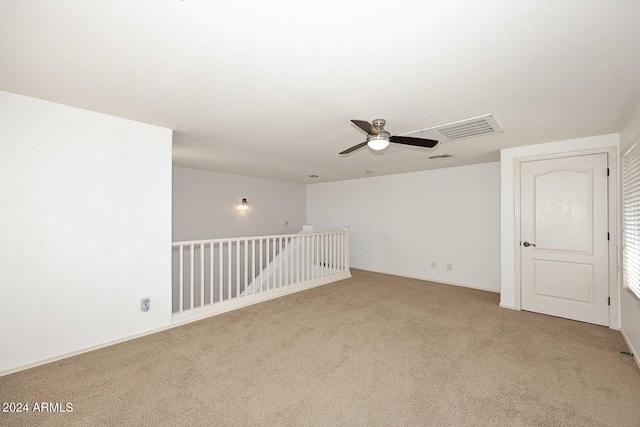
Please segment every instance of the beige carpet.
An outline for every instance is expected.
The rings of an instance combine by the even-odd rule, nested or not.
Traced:
[[[0,414],[0,425],[94,425],[353,426],[485,425],[496,426],[640,426],[640,372],[630,357],[618,353],[626,348],[619,333],[602,327],[547,316],[498,308],[498,294],[354,270],[352,279],[302,292],[171,330],[0,378],[1,401],[73,402],[74,412],[63,414]]]

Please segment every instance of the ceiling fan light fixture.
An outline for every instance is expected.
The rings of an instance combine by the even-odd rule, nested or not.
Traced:
[[[382,150],[383,150],[389,146],[389,140],[384,138],[377,138],[373,137],[375,138],[370,138],[367,144],[370,148],[377,151]]]

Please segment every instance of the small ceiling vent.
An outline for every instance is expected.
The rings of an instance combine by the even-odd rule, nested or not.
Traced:
[[[440,160],[440,159],[453,158],[454,156],[450,154],[443,154],[441,155],[436,155],[428,157],[429,159]]]
[[[485,115],[444,124],[420,130],[412,133],[420,133],[422,137],[439,140],[441,142],[446,142],[476,137],[503,132],[503,130],[492,114]]]

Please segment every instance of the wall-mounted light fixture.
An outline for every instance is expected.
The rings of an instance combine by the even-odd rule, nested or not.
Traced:
[[[248,205],[247,200],[246,198],[243,198],[241,203],[238,207],[239,209],[244,210],[248,209]]]

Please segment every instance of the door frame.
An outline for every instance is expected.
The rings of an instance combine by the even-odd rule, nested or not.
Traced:
[[[618,166],[619,159],[617,147],[606,147],[587,150],[574,151],[565,153],[516,158],[515,163],[514,201],[515,205],[514,213],[515,276],[516,283],[515,290],[515,310],[522,310],[521,255],[520,237],[521,227],[520,219],[521,209],[520,203],[521,189],[521,164],[525,162],[582,156],[593,154],[607,154],[607,160],[609,171],[609,177],[607,181],[608,201],[608,226],[610,239],[608,243],[608,260],[609,266],[608,283],[610,303],[609,310],[609,328],[619,330],[619,288],[618,284],[619,272],[618,252],[619,238],[619,198],[618,189],[619,185]]]

